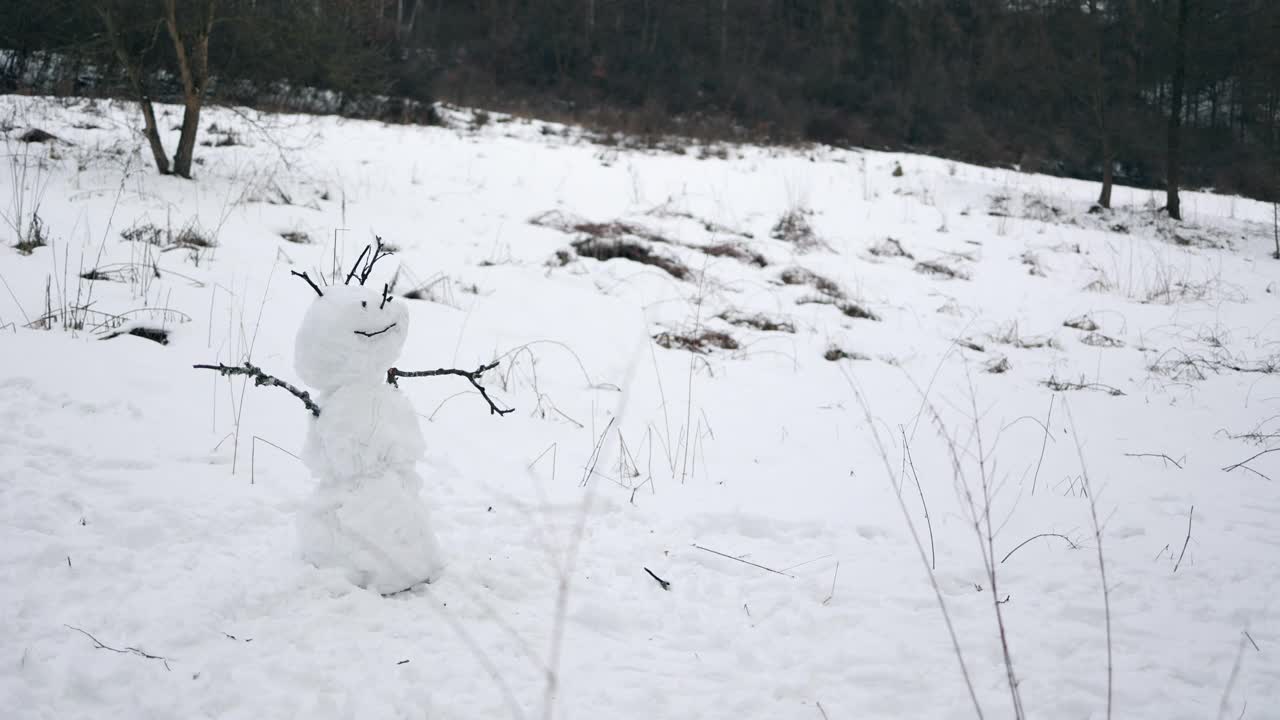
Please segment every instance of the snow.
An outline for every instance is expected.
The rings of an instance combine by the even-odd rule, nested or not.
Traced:
[[[209,109],[204,121],[233,131],[243,144],[200,148],[197,181],[158,177],[146,162],[132,106],[4,96],[0,114],[15,130],[39,126],[68,142],[5,145],[14,172],[0,173],[4,245],[37,205],[51,242],[28,256],[0,247],[0,684],[10,717],[256,717],[975,717],[930,579],[930,564],[985,716],[1013,716],[984,553],[991,556],[1018,690],[1029,717],[1106,717],[1108,636],[1091,503],[1103,530],[1115,717],[1264,717],[1279,704],[1279,452],[1227,467],[1279,445],[1280,282],[1270,253],[1271,207],[1238,198],[1186,192],[1187,223],[1169,223],[1151,191],[1117,187],[1113,213],[1087,213],[1096,185],[911,155],[827,149],[695,148],[683,155],[591,143],[572,128],[499,116],[478,130],[454,109],[455,130]],[[438,581],[388,598],[300,557],[296,525],[316,516],[324,472],[331,468],[423,499],[448,568]],[[685,281],[652,264],[575,257],[569,245],[587,233],[639,244],[690,269]],[[190,368],[193,363],[245,362],[317,391],[318,421],[286,392]],[[390,490],[345,516],[379,545],[418,521],[417,506],[385,504]],[[481,382],[512,414],[498,418],[460,377],[402,378],[399,390],[378,382],[387,369],[471,368],[498,358]],[[375,233],[399,248],[365,289],[341,286],[351,264]],[[699,354],[657,346],[653,335],[724,332],[737,346]],[[816,239],[801,246],[770,235],[779,218],[799,210]],[[985,477],[994,540],[975,536],[966,490],[984,518]],[[397,296],[384,308],[354,306],[395,277]],[[129,335],[99,339],[129,326],[167,330],[168,345]],[[161,243],[123,242],[120,232],[150,223]],[[216,245],[171,244],[182,228],[195,228]],[[759,253],[766,267],[722,253],[723,245]],[[294,345],[299,330],[318,336],[312,359]],[[730,323],[761,315],[795,332]],[[849,317],[840,304],[870,309],[880,321]],[[1062,325],[1084,315],[1098,326],[1089,332]],[[323,300],[290,270],[322,282]],[[161,107],[161,126],[176,125],[177,108]],[[831,348],[866,360],[824,360]],[[94,267],[109,279],[77,280]]]

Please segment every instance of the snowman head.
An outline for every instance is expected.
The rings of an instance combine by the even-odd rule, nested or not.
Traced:
[[[312,284],[318,296],[305,315],[297,335],[295,347],[295,369],[305,384],[324,394],[349,385],[384,381],[388,370],[398,358],[407,337],[409,317],[405,304],[392,296],[387,286],[377,289],[364,286],[374,262],[386,255],[379,239],[377,248],[367,248],[347,278],[347,284],[319,287]]]

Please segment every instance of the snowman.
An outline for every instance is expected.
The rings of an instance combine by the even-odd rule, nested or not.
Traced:
[[[406,342],[410,318],[404,303],[395,299],[385,284],[380,291],[365,285],[376,261],[387,255],[379,239],[377,247],[367,247],[342,285],[317,286],[305,273],[292,273],[306,280],[318,296],[305,315],[295,339],[295,368],[304,383],[313,389],[315,397],[246,363],[242,367],[201,365],[196,367],[252,376],[257,384],[282,387],[301,399],[313,415],[300,459],[316,479],[314,490],[298,512],[297,531],[302,556],[318,568],[338,570],[352,583],[387,595],[440,577],[444,564],[428,510],[420,495],[424,483],[415,466],[426,454],[417,415],[408,399],[395,385],[396,377],[453,374],[467,377],[499,416],[511,410],[499,410],[478,382],[479,374],[497,364],[482,366],[478,371],[446,370],[405,373],[392,368]]]

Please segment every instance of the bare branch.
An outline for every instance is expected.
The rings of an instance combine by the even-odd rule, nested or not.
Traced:
[[[1265,475],[1247,466],[1248,463],[1257,458],[1272,452],[1280,451],[1280,447],[1275,447],[1264,450],[1242,461],[1222,468],[1223,471],[1230,472],[1240,468],[1251,471],[1265,478],[1270,479]]]
[[[1172,464],[1179,469],[1182,469],[1182,465],[1177,461],[1165,454],[1161,453],[1124,453],[1124,456],[1129,457],[1146,457],[1161,458],[1167,462]],[[1185,457],[1183,459],[1185,462]]]
[[[1078,549],[1078,545],[1065,535],[1054,533],[1043,533],[1032,536],[1012,549],[1000,562],[1003,564],[1014,552],[1036,539],[1046,537],[1057,537],[1063,539],[1070,545],[1071,549]]]
[[[645,572],[649,574],[661,587],[665,591],[669,591],[671,583],[659,577],[648,568],[644,567]]]
[[[699,545],[695,543],[691,547],[741,563],[764,570],[771,573],[782,575],[788,577],[794,577],[794,576],[778,570],[761,565],[708,548]]]
[[[309,393],[301,390],[289,383],[267,374],[259,368],[246,361],[242,366],[212,365],[202,364],[192,365],[196,369],[204,369],[217,370],[222,376],[243,375],[254,378],[255,386],[270,386],[279,387],[289,392],[303,402],[306,407],[314,416],[319,417],[321,409],[311,398]]]
[[[103,643],[91,634],[80,628],[68,625],[63,626],[82,634],[90,639],[94,644],[95,648],[102,649],[121,654],[134,654],[147,659],[161,660],[167,670],[171,670],[168,664],[168,659],[162,656],[150,654],[138,648],[132,647],[127,647],[123,649],[112,647]]]
[[[489,364],[481,366],[473,371],[468,371],[450,368],[421,371],[402,371],[397,368],[390,368],[387,372],[387,383],[398,387],[398,379],[402,377],[410,378],[449,375],[454,375],[464,377],[478,390],[489,406],[491,414],[503,415],[514,412],[515,408],[502,409],[497,406],[489,396],[486,389],[479,382],[481,374],[498,366],[499,361],[495,361]]]

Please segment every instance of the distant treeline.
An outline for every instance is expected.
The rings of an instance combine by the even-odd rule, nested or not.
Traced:
[[[933,152],[965,160],[1096,180],[1109,164],[1120,182],[1162,188],[1170,149],[1181,156],[1181,183],[1271,199],[1280,189],[1280,3],[1275,0],[106,0],[8,0],[0,7],[0,82],[6,91],[129,95],[127,60],[146,70],[155,98],[182,97],[179,67],[162,18],[171,10],[180,24],[213,17],[208,44],[209,100],[425,122],[433,119],[425,101],[435,98],[550,117],[637,134],[679,134],[705,138],[784,142],[801,140]]]

